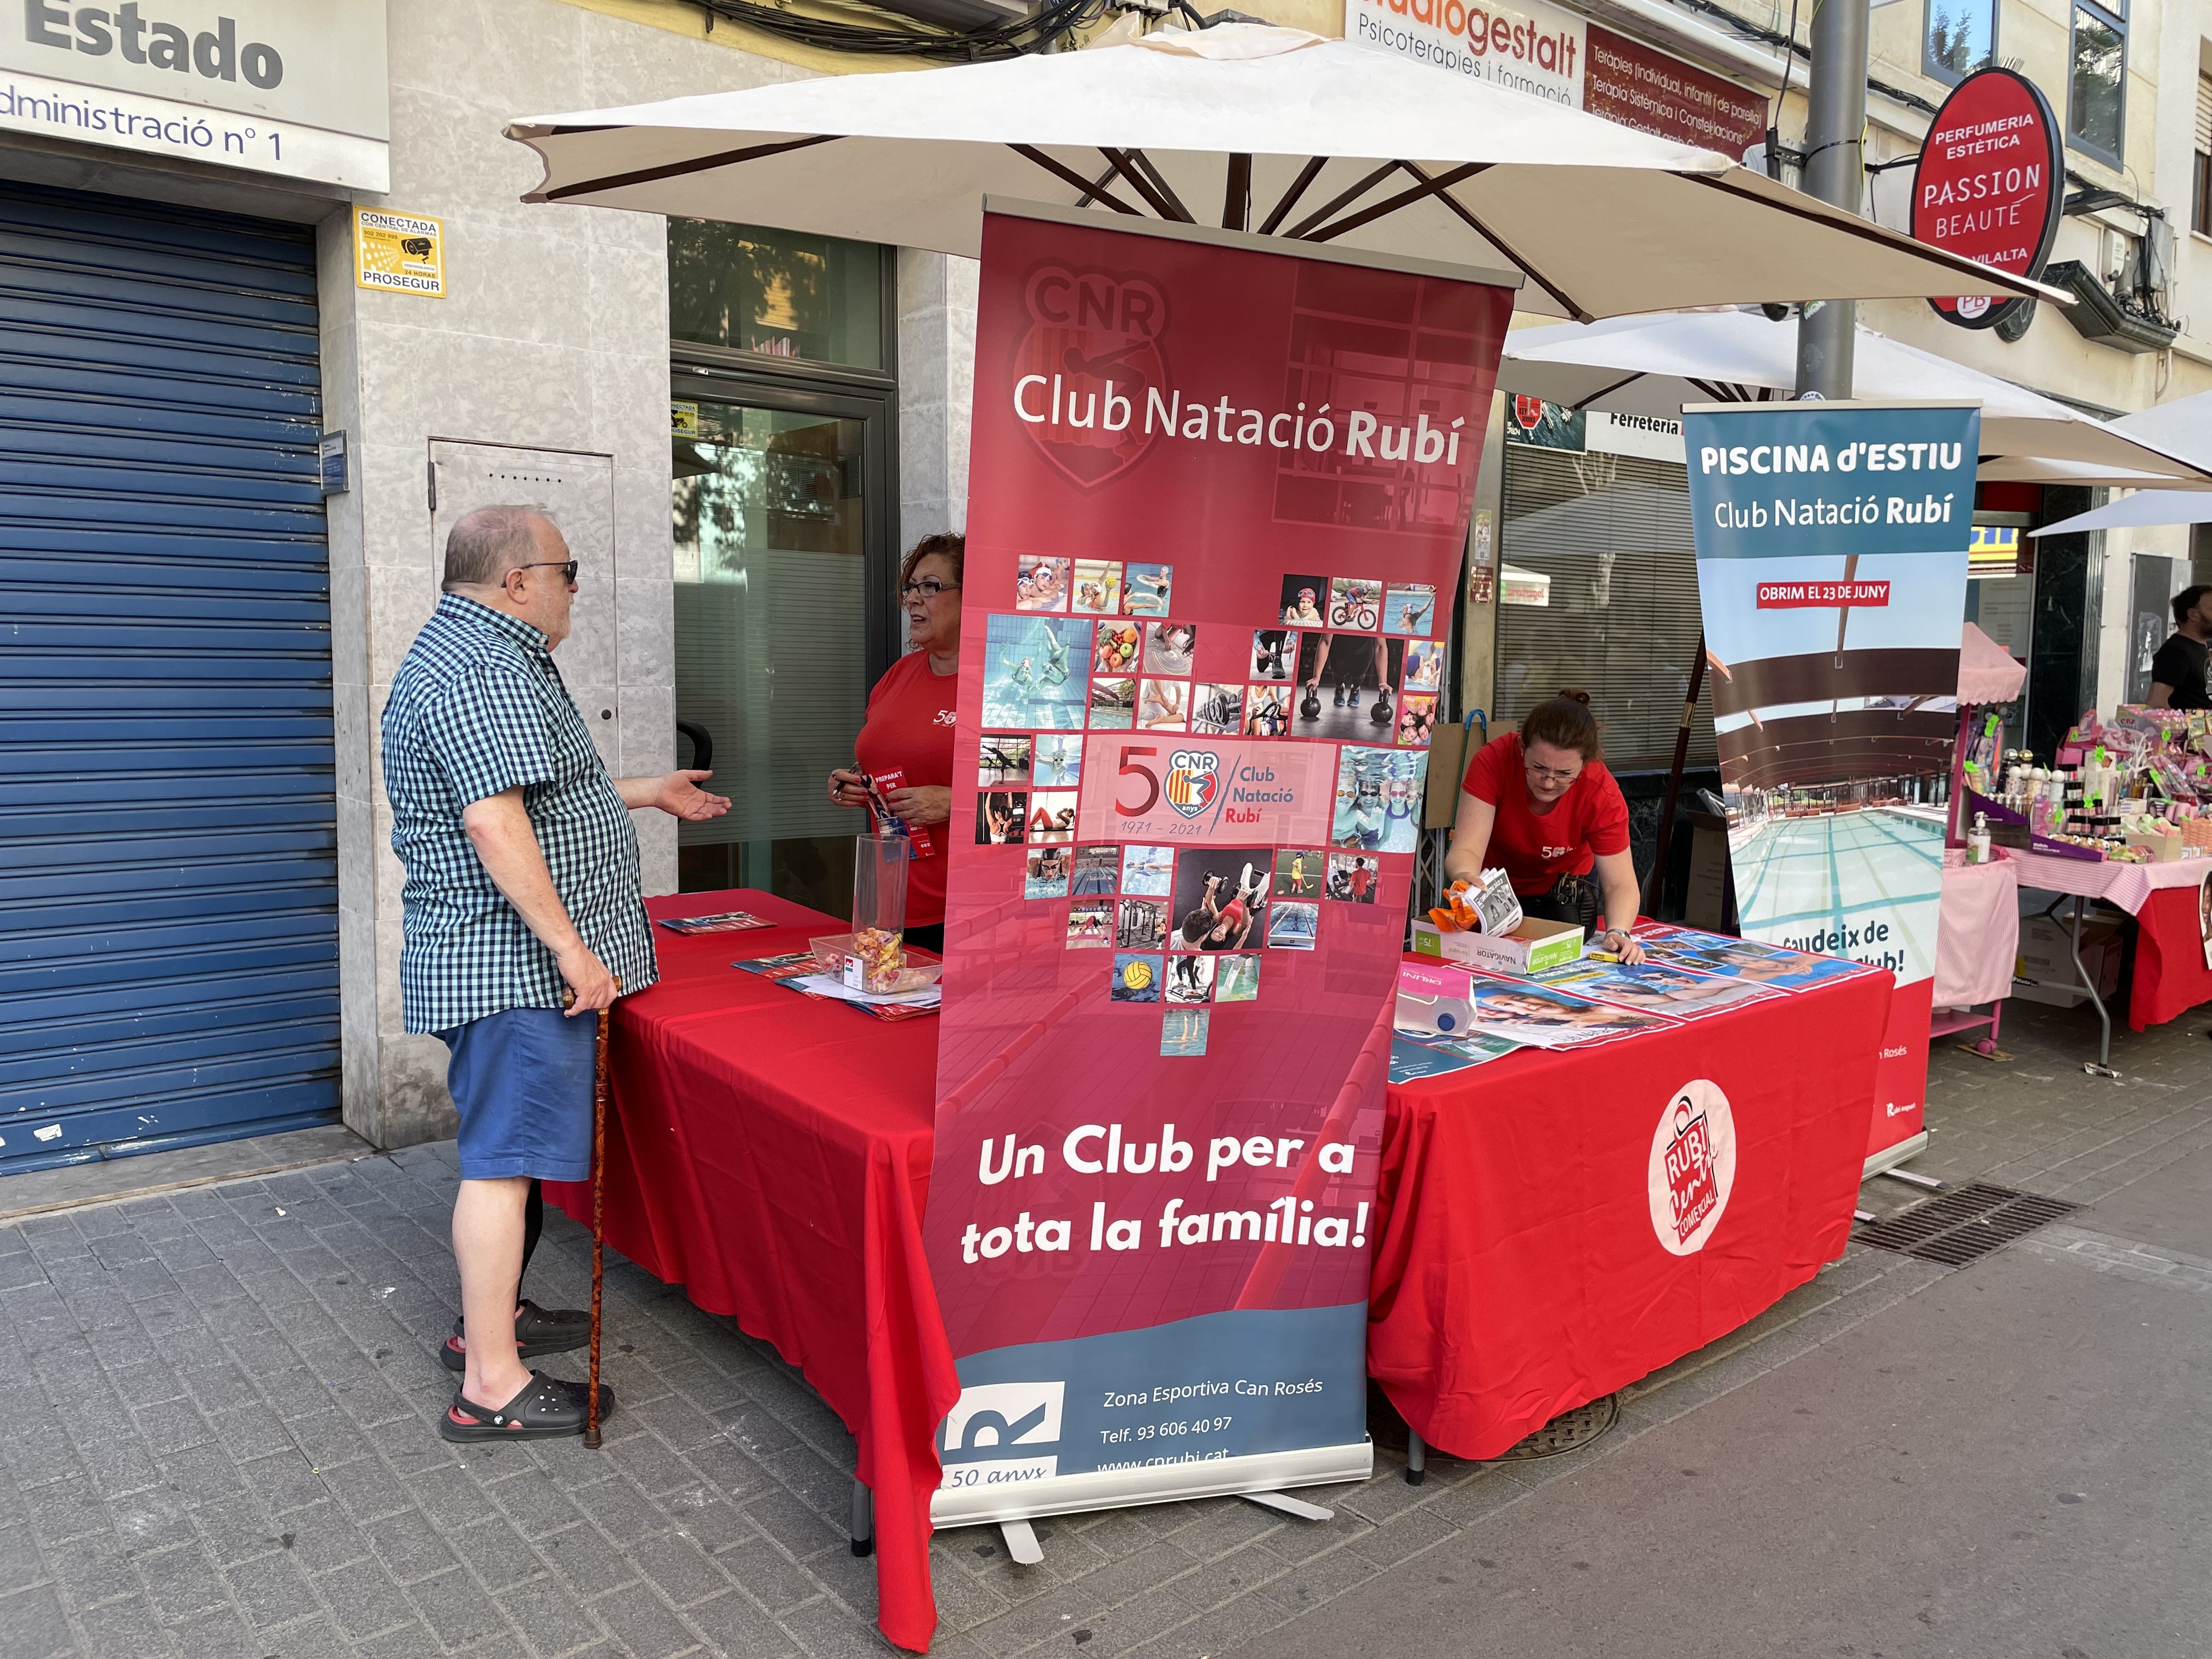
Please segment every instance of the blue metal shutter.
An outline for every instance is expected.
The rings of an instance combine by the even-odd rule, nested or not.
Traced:
[[[338,1111],[339,1030],[332,696],[325,523],[316,479],[320,383],[313,237],[306,228],[0,182],[0,1174],[331,1121]]]

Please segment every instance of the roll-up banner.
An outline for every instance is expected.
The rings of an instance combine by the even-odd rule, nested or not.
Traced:
[[[1393,1001],[1447,630],[1512,280],[1448,267],[1275,252],[1280,242],[1166,223],[1105,229],[1094,214],[992,204],[981,272],[934,1168],[925,1224],[933,1278],[964,1390],[939,1431],[941,1525],[1365,1476],[1364,1303]]]
[[[1869,1158],[1922,1133],[1944,838],[1942,810],[1928,804],[1950,769],[1980,412],[1978,405],[1808,403],[1686,408],[1684,430],[1704,623],[1739,915],[1744,937],[1887,967],[1898,982],[1879,1057]]]

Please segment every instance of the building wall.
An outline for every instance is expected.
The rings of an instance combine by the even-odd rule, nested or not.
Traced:
[[[438,564],[426,489],[430,441],[438,437],[611,457],[617,630],[613,674],[621,722],[617,768],[629,775],[659,773],[673,764],[672,593],[668,473],[668,347],[665,227],[658,217],[520,202],[540,177],[535,155],[501,136],[503,124],[520,116],[611,106],[795,77],[797,67],[550,0],[392,0],[392,191],[377,204],[444,220],[448,297],[438,300],[361,289],[353,282],[349,215],[336,213],[320,227],[326,421],[351,433],[355,489],[332,501],[331,544],[339,762],[341,955],[346,1044],[345,1114],[349,1124],[377,1145],[402,1145],[452,1132],[442,1043],[403,1033],[398,982],[401,877],[375,756],[379,720],[392,675],[435,602]],[[638,819],[648,893],[676,886],[673,821],[647,813]]]

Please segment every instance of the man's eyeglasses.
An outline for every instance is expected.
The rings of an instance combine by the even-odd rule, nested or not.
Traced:
[[[572,559],[565,562],[539,562],[514,568],[522,569],[532,569],[543,568],[557,569],[562,572],[562,580],[566,584],[573,585],[576,584],[580,566],[580,561]]]
[[[958,591],[957,585],[946,584],[934,579],[926,579],[919,581],[909,581],[901,585],[900,592],[902,599],[921,598],[925,599],[933,599],[944,592]]]
[[[1524,769],[1530,778],[1543,783],[1571,784],[1579,776],[1581,769],[1577,768],[1571,770],[1546,768],[1524,760]]]

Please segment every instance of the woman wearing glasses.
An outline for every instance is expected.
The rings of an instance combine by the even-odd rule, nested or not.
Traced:
[[[1601,911],[1610,927],[1598,945],[1631,964],[1643,960],[1643,949],[1627,930],[1638,912],[1638,888],[1629,847],[1629,816],[1620,789],[1601,762],[1598,728],[1585,692],[1569,690],[1532,708],[1518,731],[1491,741],[1474,755],[1465,775],[1445,870],[1447,878],[1479,882],[1483,868],[1504,868],[1528,915],[1591,927]]]
[[[955,533],[927,536],[907,554],[901,567],[901,598],[908,619],[910,649],[880,678],[869,697],[864,724],[855,741],[856,767],[833,770],[827,783],[832,802],[857,809],[869,805],[864,775],[880,780],[897,775],[894,786],[883,790],[884,801],[914,836],[916,856],[908,866],[906,939],[911,945],[941,952],[942,941],[958,669],[964,537]]]

